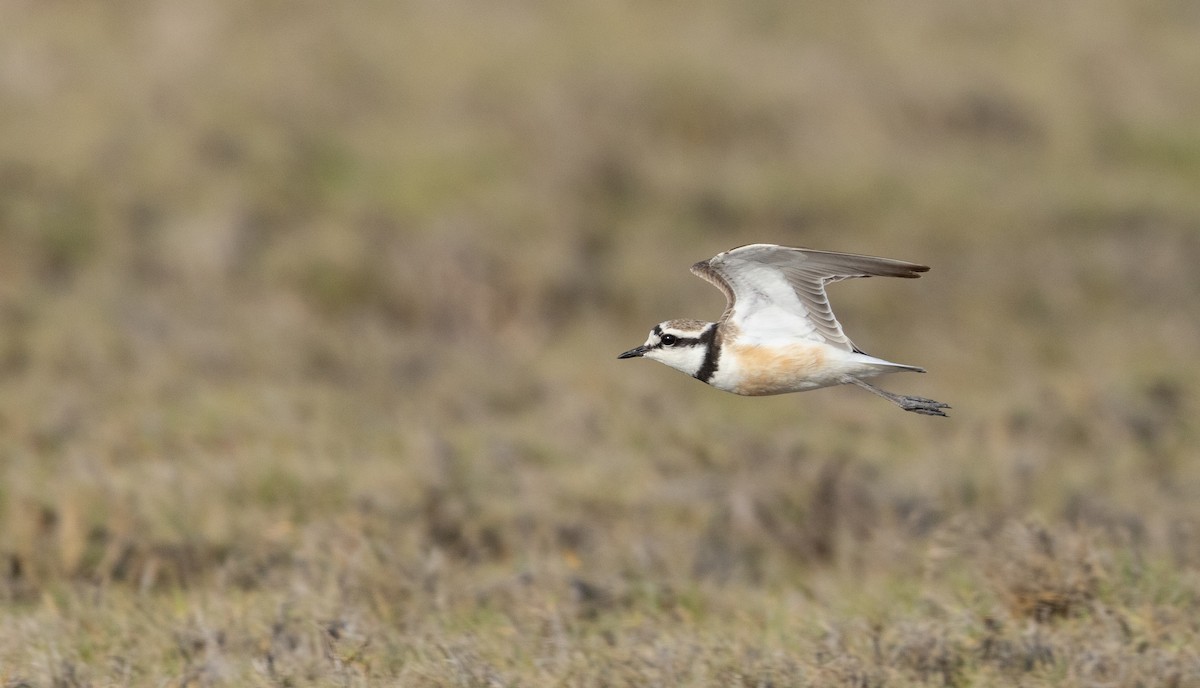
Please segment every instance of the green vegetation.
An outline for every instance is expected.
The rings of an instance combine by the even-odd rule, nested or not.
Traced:
[[[1200,16],[1188,2],[1077,0],[1055,3],[759,3],[134,2],[8,2],[0,12],[0,683],[4,685],[809,686],[1200,686],[1200,124]],[[751,400],[720,393],[658,365],[614,360],[664,317],[717,317],[722,296],[686,271],[691,262],[753,240],[870,253],[932,264],[921,281],[861,280],[832,287],[840,318],[863,349],[931,372],[888,379],[889,388],[953,403],[951,419],[918,418],[854,388]]]

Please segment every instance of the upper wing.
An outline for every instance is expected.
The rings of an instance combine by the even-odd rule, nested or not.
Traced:
[[[856,350],[832,312],[825,290],[825,284],[847,278],[877,276],[916,278],[929,267],[892,259],[764,244],[752,244],[721,253],[711,259],[694,264],[690,271],[721,289],[728,301],[721,321],[737,326],[743,335],[751,339],[794,338],[798,336],[849,350]]]

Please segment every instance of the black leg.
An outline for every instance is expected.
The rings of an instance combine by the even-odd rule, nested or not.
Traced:
[[[846,382],[856,385],[888,400],[897,405],[904,410],[924,415],[930,415],[946,417],[947,415],[942,409],[952,408],[947,404],[926,398],[895,394],[884,390],[856,378],[847,378]]]

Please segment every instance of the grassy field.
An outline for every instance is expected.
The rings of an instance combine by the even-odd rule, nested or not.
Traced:
[[[1180,0],[1025,2],[534,2],[9,2],[0,7],[0,686],[1200,686],[1200,50],[1200,11]],[[884,255],[934,266],[920,281],[857,280],[830,289],[845,328],[866,352],[928,368],[929,375],[894,375],[886,387],[952,403],[951,419],[918,417],[854,388],[750,400],[722,393],[651,362],[615,360],[663,318],[719,316],[722,295],[686,272],[691,263],[742,243],[761,241]]]

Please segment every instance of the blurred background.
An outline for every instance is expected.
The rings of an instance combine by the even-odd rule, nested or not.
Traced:
[[[352,685],[399,679],[410,685],[879,685],[1193,684],[1200,672],[1200,463],[1197,456],[1200,329],[1200,5],[1180,0],[1028,2],[539,2],[56,2],[6,1],[0,24],[0,679],[69,686],[175,680],[181,685]],[[929,369],[928,376],[891,376],[887,388],[952,403],[951,419],[917,417],[853,388],[751,400],[720,393],[657,364],[614,359],[667,317],[718,318],[723,297],[686,270],[695,261],[752,241],[890,256],[933,266],[920,281],[859,280],[830,288],[845,329],[866,352]]]

